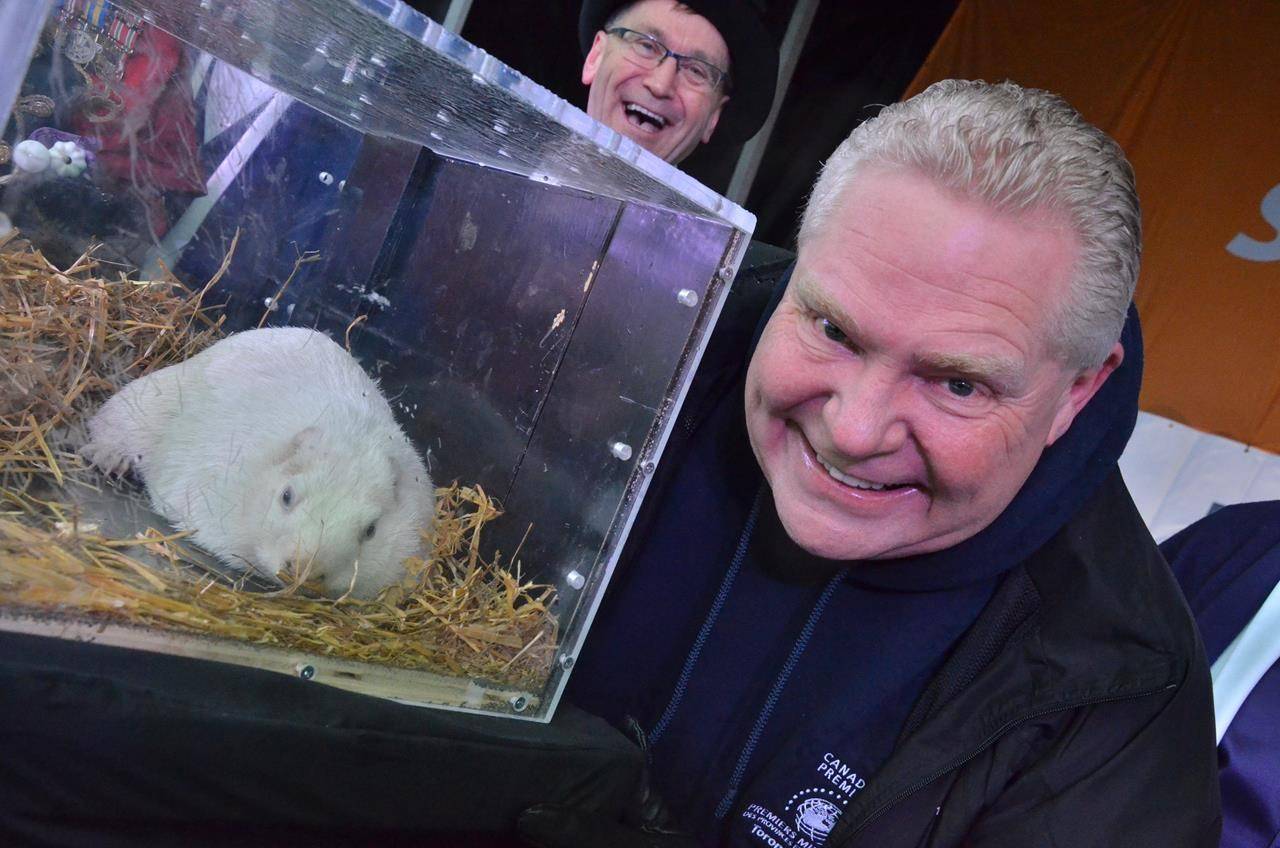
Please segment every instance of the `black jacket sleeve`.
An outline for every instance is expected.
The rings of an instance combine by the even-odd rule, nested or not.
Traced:
[[[1209,674],[1201,653],[1180,686],[1162,695],[1099,704],[1032,722],[1018,733],[1037,755],[1023,770],[1017,771],[961,843],[981,848],[1077,847],[1156,846],[1163,848],[1211,848],[1218,845],[1221,820]],[[1036,747],[1028,735],[1051,741]]]

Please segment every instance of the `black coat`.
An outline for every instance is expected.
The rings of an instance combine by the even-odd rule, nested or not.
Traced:
[[[893,755],[864,794],[856,797],[827,841],[826,846],[1019,846],[1216,846],[1220,822],[1210,678],[1203,650],[1180,592],[1117,475],[1049,544],[1010,575],[917,704]]]

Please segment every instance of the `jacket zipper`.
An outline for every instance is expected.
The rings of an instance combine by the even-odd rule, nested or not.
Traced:
[[[853,829],[839,845],[848,845],[858,834],[890,808],[941,777],[962,767],[982,753],[996,741],[1020,724],[1052,714],[1074,709],[1147,697],[1177,688],[1177,684],[1169,684],[1161,687],[1145,690],[1127,695],[1083,700],[1032,713],[1007,722],[991,734],[976,748],[961,758],[940,769],[878,806]]]

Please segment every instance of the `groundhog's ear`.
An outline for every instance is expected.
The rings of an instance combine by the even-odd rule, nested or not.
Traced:
[[[403,497],[403,487],[402,483],[405,470],[401,461],[396,456],[392,456],[390,461],[392,473],[392,487],[393,503],[399,505]]]
[[[392,476],[392,485],[393,503],[400,505],[405,495],[406,475],[410,474],[411,470],[407,465],[405,455],[400,451],[393,451],[390,457]]]
[[[405,498],[415,497],[422,489],[422,477],[426,472],[411,443],[406,438],[400,446],[400,450],[393,451],[389,458],[391,463],[393,500],[398,505],[404,504]]]
[[[287,473],[296,473],[303,467],[307,465],[318,449],[320,440],[320,431],[318,427],[307,427],[294,435],[279,452],[274,455],[271,461],[273,465],[286,465]]]

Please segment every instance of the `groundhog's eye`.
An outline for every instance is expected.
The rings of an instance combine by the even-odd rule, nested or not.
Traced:
[[[371,539],[375,535],[378,523],[374,522],[366,527],[363,536],[364,539]]]
[[[286,487],[282,492],[280,497],[282,504],[286,507],[292,506],[295,496],[292,487]]]

